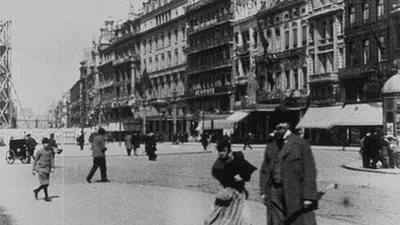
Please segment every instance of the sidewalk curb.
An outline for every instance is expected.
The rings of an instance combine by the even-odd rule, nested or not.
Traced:
[[[348,164],[343,164],[342,167],[349,170],[365,172],[376,173],[391,175],[400,175],[400,169],[399,172],[387,171],[383,171],[380,169],[372,169],[362,168],[351,166]]]

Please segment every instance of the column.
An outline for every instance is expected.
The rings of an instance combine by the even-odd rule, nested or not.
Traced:
[[[339,48],[338,50],[338,45],[337,41],[338,41],[337,37],[338,33],[338,30],[337,30],[339,26],[338,25],[339,21],[336,14],[335,16],[334,14],[333,22],[332,27],[333,25],[333,31],[332,35],[333,39],[333,50],[334,48],[333,56],[333,60],[332,71],[336,72],[337,70],[338,72],[338,62],[339,64],[338,55]]]

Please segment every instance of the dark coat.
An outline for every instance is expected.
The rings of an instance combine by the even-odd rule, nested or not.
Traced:
[[[28,150],[34,150],[37,144],[36,140],[34,138],[30,137],[26,140],[27,151]]]
[[[282,170],[282,183],[284,191],[287,213],[286,217],[297,211],[302,209],[303,205],[302,200],[309,200],[314,201],[318,200],[318,196],[316,182],[316,168],[314,159],[309,142],[291,133],[281,151],[279,149],[276,140],[267,145],[262,165],[260,171],[260,194],[265,194],[268,202],[270,199],[270,191],[272,179],[273,166],[272,161],[278,153],[283,155]],[[299,217],[292,225],[312,225],[316,224],[314,212],[309,212]]]
[[[138,134],[134,134],[133,137],[133,148],[136,149],[140,147],[140,142],[141,144],[140,137]]]
[[[245,160],[244,156],[242,152],[232,152],[234,159],[228,163],[218,158],[215,162],[212,168],[212,173],[213,177],[217,179],[223,187],[230,187],[235,189],[241,192],[245,190],[245,182],[250,181],[251,175],[257,168],[255,167],[246,160]],[[236,175],[240,175],[244,181],[237,182],[234,178]]]
[[[153,135],[151,136],[147,136],[145,139],[145,151],[148,152],[155,152],[157,150],[156,147],[156,141],[154,136]]]
[[[372,134],[370,135],[365,137],[364,144],[364,148],[365,150],[367,155],[372,156],[379,156],[379,151],[381,148],[381,144],[379,136],[376,134]]]

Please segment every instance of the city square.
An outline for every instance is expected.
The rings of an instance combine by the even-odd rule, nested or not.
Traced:
[[[198,224],[202,222],[212,203],[219,184],[212,178],[210,169],[217,155],[214,151],[203,151],[199,143],[188,143],[181,145],[173,145],[165,143],[159,145],[159,159],[155,162],[148,161],[143,153],[138,156],[127,156],[124,147],[115,143],[109,145],[107,161],[111,183],[96,183],[88,184],[84,178],[91,165],[89,145],[82,151],[76,146],[67,146],[61,155],[56,156],[56,171],[49,191],[53,202],[35,201],[32,192],[36,178],[30,174],[31,166],[19,162],[9,165],[2,161],[1,173],[4,180],[1,185],[1,206],[6,210],[0,215],[9,215],[14,222],[6,224],[86,224]],[[339,188],[330,190],[322,199],[317,214],[319,224],[395,224],[399,217],[398,208],[400,176],[349,170],[341,166],[357,162],[361,166],[361,160],[357,150],[353,149],[343,152],[336,147],[314,147],[318,173],[318,188],[322,189],[332,183],[337,183]],[[265,206],[261,204],[258,195],[258,175],[254,174],[248,187],[254,224],[265,224]],[[246,158],[259,168],[265,147],[260,145],[245,151]],[[234,149],[238,150],[243,146],[235,145]]]
[[[112,0],[26,1],[22,5],[11,0],[0,3],[0,151],[4,156],[0,163],[0,224],[12,225],[43,224],[138,224],[271,225],[398,224],[400,219],[400,25],[400,0]]]

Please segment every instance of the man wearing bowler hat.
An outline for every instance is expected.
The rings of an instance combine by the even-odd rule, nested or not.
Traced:
[[[291,132],[290,127],[288,123],[279,123],[276,127],[276,131],[272,140],[272,143],[268,144],[265,151],[264,158],[260,171],[260,193],[261,199],[267,207],[267,225],[287,224],[298,225],[316,225],[315,215],[312,210],[316,208],[318,199],[318,195],[316,183],[316,170],[314,158],[309,143],[305,140]],[[304,213],[298,214],[297,212],[302,212],[305,208]]]

